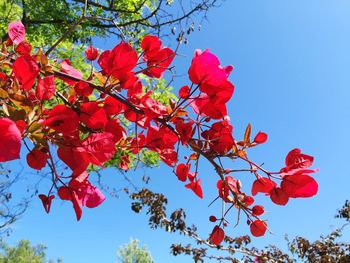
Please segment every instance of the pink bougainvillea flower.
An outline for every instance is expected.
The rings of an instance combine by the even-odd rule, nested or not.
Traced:
[[[254,196],[258,193],[260,192],[269,194],[271,190],[275,188],[276,187],[276,183],[268,178],[264,177],[260,177],[260,178],[255,180],[252,186],[252,195]]]
[[[81,121],[88,127],[92,129],[103,129],[105,126],[107,122],[107,116],[105,111],[103,107],[99,106],[99,102],[88,102],[83,104],[82,104],[80,108],[80,121]]]
[[[76,132],[78,127],[79,122],[79,118],[77,113],[75,111],[68,107],[64,105],[57,105],[51,110],[50,110],[48,118],[42,122],[42,124],[51,128],[66,135],[69,135]]]
[[[185,187],[192,190],[198,197],[202,199],[203,197],[203,193],[201,185],[201,179],[196,180],[198,181],[191,181],[189,184],[185,185]]]
[[[49,157],[48,153],[45,152],[41,150],[40,150],[35,149],[28,153],[26,157],[28,165],[32,168],[38,170],[40,170],[46,166],[46,163]]]
[[[255,143],[260,144],[265,143],[267,141],[268,137],[268,135],[266,133],[259,131],[257,135],[255,136],[254,141]]]
[[[36,97],[40,100],[48,100],[52,99],[55,94],[56,90],[56,88],[53,75],[49,75],[51,76],[41,77],[38,78],[38,83],[36,89]]]
[[[61,68],[61,72],[65,73],[77,79],[82,79],[82,73],[73,67],[72,68],[71,63],[68,59],[64,59],[60,64]],[[79,81],[77,80],[73,80],[66,77],[60,77],[60,79],[61,79],[67,83],[68,85],[73,86]]]
[[[298,198],[300,197],[304,198],[311,197],[317,194],[318,190],[318,185],[316,181],[310,176],[305,174],[298,174],[294,175],[289,175],[284,177],[281,184],[281,189],[286,193],[288,197],[294,198]]]
[[[207,49],[203,52],[200,50],[196,50],[190,67],[188,72],[190,80],[195,84],[204,83],[208,85],[216,87],[222,85],[222,83],[226,81],[227,78],[233,69],[233,66],[222,67],[218,58]]]
[[[256,220],[250,224],[250,230],[253,236],[258,237],[263,236],[265,233],[267,229],[267,224],[265,222],[258,219]]]
[[[97,59],[98,55],[98,50],[91,45],[91,46],[86,49],[85,51],[85,55],[88,60],[92,61],[96,59]]]
[[[25,91],[29,91],[32,87],[38,75],[40,70],[34,58],[30,56],[21,56],[17,58],[13,64],[13,71],[16,78],[23,87]]]
[[[210,235],[209,240],[214,244],[217,246],[219,246],[222,241],[224,240],[225,234],[224,230],[217,225],[216,225],[213,230],[211,234]]]
[[[190,166],[192,165],[188,164],[180,163],[181,164],[177,165],[175,173],[177,177],[180,181],[185,182],[187,179],[190,169]]]
[[[8,34],[13,43],[14,43],[17,45],[21,43],[25,38],[25,28],[21,21],[12,21],[8,26]]]
[[[15,122],[7,118],[0,118],[0,131],[1,135],[0,144],[0,162],[4,162],[20,158],[21,139],[21,133],[17,127]]]
[[[90,184],[90,183],[87,179],[81,182],[77,180],[73,179],[69,183],[68,187],[64,186],[58,189],[58,194],[61,199],[70,201],[73,203],[73,207],[75,211],[77,220],[79,221],[81,217],[82,213],[81,205],[89,208],[93,208],[98,206],[105,200],[105,196],[94,186]]]
[[[46,212],[47,213],[51,212],[50,211],[52,200],[53,200],[55,196],[53,195],[47,196],[43,194],[39,194],[38,196],[42,202],[44,208]]]

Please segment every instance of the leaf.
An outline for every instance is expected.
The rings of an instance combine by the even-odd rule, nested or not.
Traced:
[[[244,143],[247,145],[251,144],[250,143],[251,128],[251,124],[249,123],[245,131],[244,138]]]

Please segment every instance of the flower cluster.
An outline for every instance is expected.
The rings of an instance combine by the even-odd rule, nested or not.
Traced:
[[[3,44],[1,67],[10,66],[10,71],[0,73],[0,92],[2,109],[0,121],[1,140],[0,161],[4,162],[20,158],[20,150],[23,142],[28,150],[26,159],[30,168],[40,170],[47,166],[53,172],[52,186],[48,193],[39,195],[47,214],[55,196],[71,202],[78,220],[82,217],[82,206],[92,208],[101,204],[106,198],[89,180],[88,169],[93,165],[102,167],[117,154],[122,154],[118,168],[127,170],[130,164],[129,155],[137,154],[144,149],[157,153],[163,162],[174,169],[175,176],[199,197],[204,198],[198,168],[199,158],[204,158],[212,165],[219,179],[216,186],[218,198],[230,206],[220,217],[210,216],[210,222],[218,222],[210,235],[210,241],[218,246],[226,236],[224,229],[229,223],[225,217],[232,207],[245,212],[252,235],[263,236],[268,228],[266,222],[260,218],[264,213],[264,207],[254,203],[254,198],[245,192],[246,188],[232,173],[239,172],[249,172],[255,177],[250,194],[266,193],[276,205],[286,205],[290,198],[311,197],[317,193],[317,182],[309,175],[317,170],[310,169],[314,159],[295,148],[286,156],[286,166],[278,172],[269,172],[249,159],[247,150],[267,141],[267,134],[259,131],[251,141],[251,125],[247,127],[243,141],[233,137],[233,126],[228,115],[227,107],[235,88],[228,78],[234,67],[221,65],[219,59],[208,50],[196,50],[188,71],[190,83],[180,88],[178,101],[169,100],[169,104],[160,103],[150,90],[145,90],[141,75],[156,79],[161,78],[170,67],[177,52],[165,47],[157,36],[146,36],[142,39],[140,55],[131,43],[122,41],[112,49],[100,52],[92,46],[87,48],[85,54],[88,61],[97,61],[101,71],[92,70],[88,79],[66,59],[50,61],[40,49],[34,54],[31,46],[25,39],[25,29],[21,22],[12,22],[8,29],[10,40]],[[240,159],[248,165],[247,169],[226,169],[220,162],[221,158]],[[60,175],[55,166],[53,149],[57,150],[57,156],[72,172],[68,178]],[[181,145],[191,150],[191,155],[185,156],[186,162],[179,162]],[[123,117],[136,127],[132,134],[119,122]],[[56,86],[60,81],[65,88],[64,92],[57,90]],[[280,181],[279,187],[275,181]]]

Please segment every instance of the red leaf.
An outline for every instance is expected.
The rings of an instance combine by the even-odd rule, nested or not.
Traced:
[[[288,169],[288,170],[300,168],[306,169],[310,167],[313,163],[314,159],[314,157],[304,154],[302,154],[300,149],[296,148],[292,150],[291,150],[286,157],[286,165]]]
[[[255,143],[260,144],[265,143],[267,140],[268,139],[268,135],[265,133],[260,131],[255,137],[254,140]]]
[[[156,54],[151,57],[147,57],[147,69],[144,73],[150,77],[159,78],[160,78],[172,62],[175,56],[175,55],[174,51],[169,48],[164,48],[163,46],[163,48],[159,50]]]
[[[250,226],[250,230],[253,236],[258,237],[263,236],[265,233],[267,229],[267,224],[265,222],[258,219],[251,223]]]
[[[282,182],[281,184],[281,188],[289,197],[296,198],[300,197],[303,198],[311,197],[317,194],[318,190],[318,185],[316,181],[311,177],[305,174],[298,174],[296,175],[289,175],[284,177]]]
[[[39,73],[39,68],[35,60],[35,59],[30,56],[22,56],[17,58],[13,64],[13,71],[16,78],[19,82],[23,86],[25,91],[29,91],[32,87]]]
[[[9,36],[13,43],[14,43],[17,45],[23,41],[24,41],[25,37],[25,28],[21,21],[12,21],[8,26],[8,32]]]
[[[52,99],[56,91],[56,88],[53,75],[49,75],[51,76],[43,77],[39,77],[38,82],[36,89],[36,97],[40,100],[48,100]]]
[[[211,242],[217,246],[219,246],[222,241],[224,240],[225,234],[224,230],[217,225],[216,225],[211,233],[209,238]]]
[[[40,170],[46,166],[47,159],[49,158],[49,155],[43,151],[35,149],[28,153],[26,157],[28,165],[32,168],[38,170]]]
[[[273,203],[280,205],[286,205],[288,202],[289,198],[287,194],[280,188],[276,187],[270,191],[270,197]]]
[[[276,187],[276,183],[268,178],[264,177],[258,178],[260,179],[255,180],[252,186],[252,195],[255,196],[258,192],[265,193],[269,193],[272,189]]]
[[[198,197],[203,198],[203,194],[201,184],[201,179],[196,180],[198,181],[191,181],[189,184],[185,185],[185,187],[192,190]]]
[[[107,98],[106,96],[104,107],[105,110],[108,115],[116,115],[124,111],[125,106],[124,105],[124,104],[114,98],[110,96],[108,96]]]
[[[120,141],[122,139],[126,139],[127,135],[125,130],[120,124],[118,120],[119,119],[109,119],[105,127],[105,132],[109,132],[109,133],[113,134],[113,141],[116,143]]]
[[[0,162],[4,162],[20,158],[21,138],[21,133],[14,122],[11,120],[7,118],[0,118],[0,132],[1,136],[0,141]]]

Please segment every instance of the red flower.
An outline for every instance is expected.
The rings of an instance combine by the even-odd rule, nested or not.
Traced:
[[[102,106],[97,105],[100,103],[96,102],[89,102],[82,104],[80,108],[80,121],[81,121],[88,127],[92,129],[103,129],[105,126],[107,122],[107,117],[105,111]]]
[[[238,193],[239,191],[239,181],[230,176],[226,176],[224,181],[220,180],[219,179],[216,186],[218,189],[219,196],[227,202],[230,202],[230,200],[228,200],[228,196],[230,195],[230,188],[233,192]]]
[[[190,87],[186,85],[186,86],[181,87],[179,91],[179,97],[184,99],[188,97],[190,94]]]
[[[32,46],[27,42],[26,41],[22,41],[16,48],[16,52],[21,55],[23,56],[28,55],[30,55],[31,49],[32,51]]]
[[[47,213],[51,212],[50,211],[51,204],[53,199],[54,199],[55,196],[53,195],[47,196],[43,194],[39,194],[38,196],[41,200],[43,205],[46,212]]]
[[[186,144],[188,140],[192,137],[192,133],[193,129],[192,127],[194,123],[194,121],[193,120],[189,120],[189,121],[185,123],[183,119],[179,118],[177,119],[176,120],[175,125],[176,129],[180,136],[180,138],[182,145]]]
[[[265,222],[258,219],[251,223],[250,226],[250,230],[253,236],[258,237],[263,236],[265,233],[267,229],[267,224]]]
[[[105,132],[101,133],[94,133],[90,135],[90,136],[83,140],[82,145],[82,146],[89,155],[89,159],[90,163],[91,163],[102,166],[102,162],[103,163],[111,159],[115,153],[116,152],[115,145],[113,141],[114,136],[111,133]]]
[[[14,122],[11,120],[7,118],[0,118],[0,132],[1,136],[0,143],[0,162],[4,162],[20,158],[21,139],[21,133]]]
[[[176,171],[175,173],[177,177],[180,181],[185,182],[187,179],[188,174],[190,170],[190,166],[192,165],[188,164],[181,163],[176,167]]]
[[[276,187],[277,188],[273,188],[270,192],[270,197],[273,203],[280,205],[286,205],[288,202],[289,198],[287,194],[280,188]]]
[[[36,97],[40,100],[48,100],[52,99],[56,91],[56,88],[53,75],[49,75],[51,76],[43,77],[39,77],[38,82],[36,89]]]
[[[104,108],[106,112],[109,116],[114,115],[116,115],[124,111],[125,107],[123,103],[110,96],[109,96],[105,98],[105,101]]]
[[[117,78],[123,77],[123,75],[133,70],[136,65],[138,60],[138,56],[135,50],[128,43],[122,42],[119,44],[110,51],[106,51],[101,54],[98,63],[101,67],[104,73],[108,75],[112,75]]]
[[[268,178],[264,177],[262,177],[260,178],[255,180],[252,186],[252,195],[255,196],[258,192],[265,193],[270,193],[270,191],[276,187],[276,183]]]
[[[264,212],[264,207],[259,205],[255,205],[252,209],[252,214],[256,216],[259,216],[263,214]]]
[[[305,198],[307,197],[311,197],[317,194],[318,190],[318,185],[316,181],[311,177],[305,174],[297,174],[295,175],[288,175],[284,177],[282,182],[281,185],[281,189],[286,193],[288,197],[296,198],[301,197]]]
[[[255,137],[254,140],[255,143],[260,144],[265,143],[267,140],[268,139],[268,135],[265,133],[260,131]]]
[[[77,131],[78,126],[79,122],[79,118],[76,112],[70,108],[64,105],[56,105],[50,112],[48,117],[44,122],[43,120],[42,124],[51,128],[66,135],[69,135]]]
[[[211,100],[209,96],[205,94],[201,94],[201,95],[191,100],[191,104],[190,105],[194,111],[196,113],[205,116],[207,116],[213,119],[224,119],[225,116],[227,116],[227,111],[226,106],[224,103],[220,103],[216,104]]]
[[[40,170],[46,166],[46,163],[49,157],[49,156],[47,153],[40,150],[35,149],[33,150],[27,154],[27,157],[26,157],[28,165],[32,168],[38,170]]]
[[[85,54],[86,58],[91,61],[95,60],[98,56],[98,50],[91,45],[90,47],[86,49]]]
[[[25,91],[29,91],[32,87],[38,75],[40,70],[34,58],[30,56],[22,56],[17,58],[13,64],[13,71],[16,78],[19,82],[23,86]]]
[[[58,189],[58,193],[59,197],[63,200],[68,200],[72,202],[76,215],[77,220],[79,221],[81,217],[82,213],[81,205],[89,208],[93,208],[98,206],[105,200],[105,196],[94,186],[90,184],[89,180],[84,180],[83,182],[73,179],[69,183],[69,187],[63,186]]]
[[[222,85],[226,80],[228,76],[233,69],[233,66],[222,67],[218,58],[214,55],[207,49],[203,52],[200,50],[196,50],[190,67],[188,72],[190,80],[195,84],[204,83],[208,84],[208,85],[216,87]]]
[[[175,55],[174,51],[169,48],[161,48],[155,55],[151,57],[147,57],[146,62],[147,60],[147,69],[144,73],[150,77],[158,78],[161,78],[166,69],[167,69],[172,62],[175,56]]]
[[[122,139],[126,139],[127,135],[125,130],[120,124],[118,120],[119,119],[109,119],[105,127],[105,131],[111,133],[113,136],[113,141],[116,143],[120,141]]]
[[[141,47],[144,51],[145,55],[143,56],[147,57],[151,57],[153,56],[160,50],[162,43],[157,36],[152,36],[148,35],[144,37],[141,43]]]
[[[225,234],[224,230],[217,225],[216,225],[211,233],[209,238],[211,242],[217,246],[219,246],[222,241],[224,240]]]
[[[75,93],[80,96],[82,96],[86,97],[90,96],[93,91],[93,89],[87,82],[83,81],[78,81],[74,86]]]
[[[231,150],[233,146],[234,142],[234,140],[232,136],[232,132],[233,128],[227,121],[220,121],[222,122],[217,122],[213,124],[212,123],[211,129],[209,129],[206,133],[202,134],[205,138],[211,141],[211,149],[221,154],[225,154]]]
[[[203,193],[201,185],[201,179],[196,180],[198,181],[192,181],[188,184],[184,186],[188,189],[191,189],[198,197],[202,199],[203,197]]]
[[[13,43],[14,43],[17,45],[24,41],[25,37],[25,28],[21,21],[12,21],[8,26],[8,32],[9,36]]]

